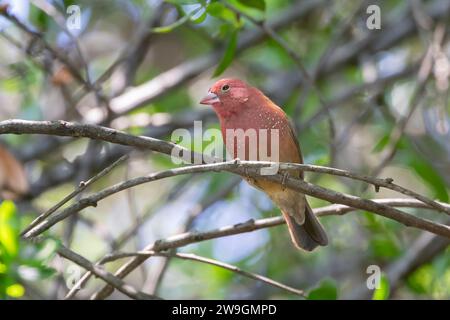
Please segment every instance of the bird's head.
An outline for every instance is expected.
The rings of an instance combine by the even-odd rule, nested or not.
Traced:
[[[238,79],[221,79],[216,82],[209,90],[207,95],[200,101],[201,104],[213,106],[216,111],[220,113],[233,112],[237,112],[239,109],[244,107],[246,102],[248,101],[251,94],[252,87],[251,87],[243,81]]]

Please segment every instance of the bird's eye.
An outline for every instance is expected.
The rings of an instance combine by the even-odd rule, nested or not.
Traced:
[[[230,88],[230,86],[228,85],[223,85],[221,89],[222,92],[227,92]]]

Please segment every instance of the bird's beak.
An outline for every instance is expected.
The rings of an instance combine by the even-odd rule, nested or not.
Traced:
[[[216,103],[219,103],[220,101],[219,97],[214,93],[210,92],[200,101],[200,104],[208,105],[212,105]]]

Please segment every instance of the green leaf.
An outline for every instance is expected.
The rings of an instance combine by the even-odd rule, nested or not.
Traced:
[[[322,280],[318,287],[310,291],[308,295],[308,300],[336,300],[338,296],[338,294],[336,284],[333,280],[329,279]]]
[[[207,13],[212,16],[219,18],[223,18],[227,8],[222,4],[218,2],[216,2],[208,5],[207,9]]]
[[[383,274],[381,277],[380,281],[379,288],[375,289],[374,294],[373,292],[372,300],[387,300],[389,297],[390,291],[390,287],[388,278]]]
[[[197,16],[195,14],[191,15],[191,22],[195,24],[199,24],[203,22],[206,18],[207,17],[207,13],[206,9],[202,9],[204,10]]]
[[[11,285],[6,288],[6,294],[11,297],[15,298],[19,298],[23,296],[25,292],[25,290],[23,286],[19,284],[16,283],[16,284]]]
[[[389,237],[381,236],[377,236],[379,237],[375,237],[371,240],[370,245],[371,249],[376,257],[385,258],[394,258],[398,256],[401,252],[401,251],[393,240],[388,238]]]
[[[444,202],[449,202],[448,192],[447,194],[446,184],[441,175],[439,175],[431,165],[422,159],[416,156],[410,156],[408,159],[411,166],[418,175],[434,190],[436,198]]]
[[[208,14],[214,17],[229,23],[236,27],[237,28],[241,26],[236,14],[228,8],[223,5],[223,4],[218,2],[214,2],[214,3],[209,4],[206,10]]]
[[[383,135],[383,136],[376,144],[374,148],[373,147],[372,152],[379,152],[383,150],[388,144],[390,140],[391,134],[390,132]]]
[[[238,0],[240,3],[248,7],[254,8],[265,12],[266,6],[265,0]]]
[[[0,242],[1,246],[11,258],[17,256],[19,245],[18,222],[16,215],[16,209],[14,203],[11,201],[3,201],[0,205]]]
[[[418,294],[425,294],[430,292],[432,285],[434,276],[433,275],[434,271],[431,264],[425,264],[412,273],[407,279],[407,284],[409,289]]]
[[[238,33],[236,29],[230,36],[224,55],[222,59],[213,74],[213,77],[216,77],[223,73],[232,62],[234,57],[237,45]]]

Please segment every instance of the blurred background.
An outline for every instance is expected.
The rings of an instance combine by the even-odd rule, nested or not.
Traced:
[[[450,184],[449,60],[450,2],[446,0],[323,1],[293,0],[160,1],[156,0],[114,1],[11,0],[0,2],[0,120],[15,118],[30,120],[63,120],[104,125],[131,133],[170,141],[173,130],[180,128],[193,129],[194,121],[203,120],[203,128],[218,128],[218,121],[212,110],[197,103],[219,77],[238,77],[258,87],[287,112],[295,124],[306,163],[335,167],[375,176],[394,178],[395,182],[434,199],[448,203]],[[280,212],[265,195],[229,173],[213,173],[180,176],[156,181],[117,194],[59,223],[45,233],[49,239],[36,245],[20,240],[19,233],[37,216],[67,196],[79,185],[127,153],[131,157],[72,201],[121,181],[176,166],[164,155],[86,139],[31,135],[0,135],[0,200],[0,299],[61,299],[85,271],[55,253],[61,243],[93,262],[112,251],[139,251],[152,242],[189,230],[204,231],[260,218],[278,216]],[[450,299],[450,268],[449,240],[412,228],[368,212],[358,211],[341,216],[321,217],[331,243],[309,254],[293,248],[285,225],[185,246],[177,250],[216,259],[306,291],[310,299]],[[297,295],[210,265],[173,258],[152,257],[124,279],[136,288],[169,299],[299,299]],[[404,196],[382,188],[379,192],[356,181],[320,174],[306,173],[307,181],[341,192],[367,198],[400,198]],[[380,287],[376,291],[367,289],[368,266],[377,265],[383,273]],[[404,209],[411,214],[448,224],[444,214],[422,209]],[[87,299],[104,284],[93,278],[74,298]],[[328,205],[325,201],[309,198],[312,208]],[[114,272],[125,260],[107,264],[106,269]],[[122,299],[127,297],[116,291],[110,299]]]

